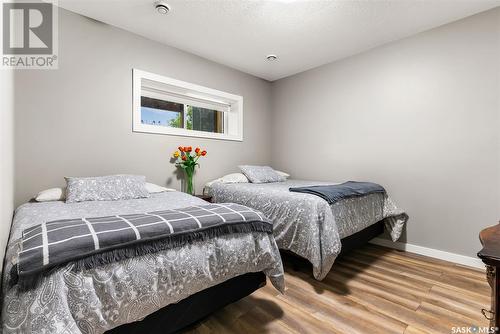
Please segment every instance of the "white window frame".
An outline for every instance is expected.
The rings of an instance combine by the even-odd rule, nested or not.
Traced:
[[[243,141],[243,97],[225,92],[194,84],[136,69],[133,69],[133,131],[136,132],[183,136],[238,141]],[[224,129],[225,133],[215,133],[179,128],[149,125],[151,124],[141,124],[141,97],[144,91],[146,95],[156,94],[143,89],[143,81],[153,86],[157,83],[160,88],[154,87],[161,95],[161,90],[168,94],[174,94],[182,97],[200,100],[227,106],[227,111],[224,116]]]

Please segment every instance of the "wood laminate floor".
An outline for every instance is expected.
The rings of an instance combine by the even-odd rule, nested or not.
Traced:
[[[312,278],[311,269],[307,264],[285,257],[284,262],[286,274],[286,293],[282,296],[270,284],[247,297],[215,313],[200,323],[189,328],[185,333],[365,333],[376,334],[405,333],[409,334],[430,333],[452,333],[452,327],[488,326],[488,322],[481,313],[482,308],[489,309],[490,291],[484,272],[444,261],[372,245],[368,245],[339,258],[326,279],[320,282]]]

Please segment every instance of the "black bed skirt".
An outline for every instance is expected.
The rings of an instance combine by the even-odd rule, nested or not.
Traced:
[[[341,239],[342,246],[341,253],[338,255],[340,256],[360,247],[364,246],[367,242],[376,237],[380,235],[384,232],[384,221],[382,220],[350,236]]]
[[[210,288],[203,290],[184,299],[175,304],[169,305],[147,316],[144,320],[123,325],[106,332],[106,334],[153,334],[157,333],[165,334],[177,332],[190,325],[206,317],[215,311],[229,304],[237,301],[249,295],[258,289],[266,285],[266,276],[261,272],[244,274],[233,278]]]

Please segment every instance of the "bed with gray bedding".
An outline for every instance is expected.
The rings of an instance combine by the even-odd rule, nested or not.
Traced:
[[[398,240],[408,217],[402,210],[398,208],[389,196],[384,193],[377,193],[341,200],[331,205],[321,197],[305,193],[290,192],[289,188],[323,185],[331,185],[331,182],[321,182],[297,180],[288,180],[283,182],[261,183],[230,183],[214,182],[206,187],[206,192],[212,196],[214,202],[232,202],[242,204],[260,211],[274,222],[274,235],[279,248],[290,251],[310,261],[313,266],[313,274],[316,279],[321,280],[327,275],[341,249],[341,239],[360,231],[371,225],[383,220],[388,231],[393,241]]]
[[[167,305],[177,302],[191,295],[237,276],[251,272],[264,272],[278,290],[283,291],[284,287],[281,259],[274,238],[266,233],[255,232],[230,234],[199,241],[102,265],[89,269],[82,268],[76,269],[74,261],[54,268],[40,278],[35,287],[26,290],[13,283],[9,274],[13,266],[17,264],[17,257],[22,231],[45,222],[66,219],[79,219],[83,217],[100,217],[108,215],[138,214],[208,204],[200,199],[178,192],[162,192],[148,198],[112,201],[94,201],[66,203],[60,201],[24,204],[16,210],[7,251],[3,276],[2,333],[100,333],[123,324],[137,321]]]

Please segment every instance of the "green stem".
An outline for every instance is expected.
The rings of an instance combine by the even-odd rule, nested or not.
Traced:
[[[184,169],[186,176],[186,190],[185,188],[186,193],[193,195],[194,195],[195,190],[194,187],[193,179],[194,173],[194,167],[196,166],[192,165],[194,166],[188,166]]]

